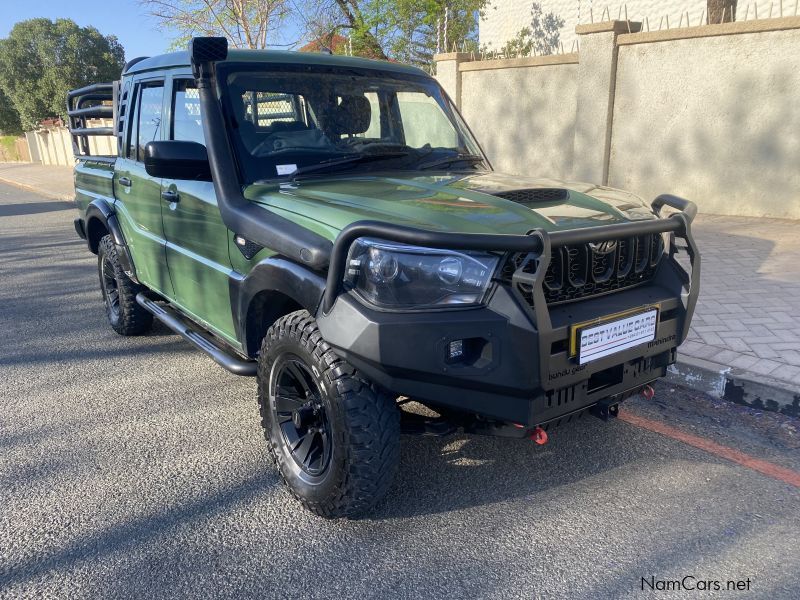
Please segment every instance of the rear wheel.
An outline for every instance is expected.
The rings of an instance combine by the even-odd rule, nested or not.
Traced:
[[[114,330],[121,335],[139,335],[151,329],[153,321],[152,314],[147,311],[136,302],[136,295],[146,288],[134,283],[124,272],[120,266],[116,248],[113,239],[110,235],[106,235],[100,241],[98,247],[98,266],[101,290],[109,323]]]
[[[259,358],[258,383],[262,424],[271,454],[293,495],[310,511],[327,518],[356,516],[369,510],[388,490],[399,462],[399,412],[393,398],[381,392],[352,367],[332,351],[319,332],[315,321],[307,311],[297,311],[278,320],[269,330],[263,341]]]

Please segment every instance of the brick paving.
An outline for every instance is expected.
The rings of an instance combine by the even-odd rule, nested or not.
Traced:
[[[800,221],[758,218],[705,215],[700,214],[693,229],[702,257],[701,293],[690,335],[678,353],[707,360],[780,381],[800,385]]]
[[[800,221],[700,214],[695,222],[694,232],[702,257],[701,293],[689,337],[678,354],[702,359],[781,382],[800,385]],[[0,181],[19,185],[53,198],[73,199],[72,168],[13,163],[0,163]]]

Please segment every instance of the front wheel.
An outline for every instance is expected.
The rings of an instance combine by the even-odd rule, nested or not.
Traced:
[[[315,321],[307,311],[297,311],[278,320],[268,331],[263,341],[259,357],[258,376],[259,400],[262,424],[271,454],[292,494],[310,511],[327,518],[352,517],[368,511],[388,490],[399,462],[400,420],[394,399],[380,391],[345,361],[338,357],[323,339]]]

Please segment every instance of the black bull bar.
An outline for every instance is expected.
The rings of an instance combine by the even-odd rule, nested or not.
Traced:
[[[683,290],[681,298],[686,313],[680,333],[681,343],[686,337],[699,292],[700,256],[691,232],[691,224],[697,213],[697,206],[692,202],[673,195],[664,194],[657,197],[651,205],[658,219],[552,232],[537,228],[524,235],[488,234],[472,234],[431,231],[373,221],[358,221],[344,228],[335,240],[331,253],[326,287],[321,306],[322,314],[329,313],[339,295],[344,291],[343,284],[348,254],[352,243],[359,238],[370,237],[425,247],[467,250],[502,251],[514,253],[527,253],[528,257],[514,272],[512,282],[515,292],[518,284],[523,284],[532,290],[533,300],[532,317],[539,334],[540,356],[545,356],[551,336],[544,334],[553,330],[543,288],[545,274],[550,263],[553,248],[569,245],[599,242],[648,234],[673,233],[669,251],[671,257],[678,251],[674,238],[684,239],[691,267],[691,273],[678,264]],[[547,381],[547,362],[541,361],[541,381]],[[662,217],[660,212],[665,205],[679,212]],[[537,267],[532,273],[524,268],[533,259]]]

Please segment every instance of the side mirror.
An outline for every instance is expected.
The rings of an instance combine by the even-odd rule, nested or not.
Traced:
[[[211,181],[211,175],[206,146],[196,142],[172,140],[174,141],[154,141],[146,144],[144,155],[144,164],[146,172],[153,177],[172,179]]]

